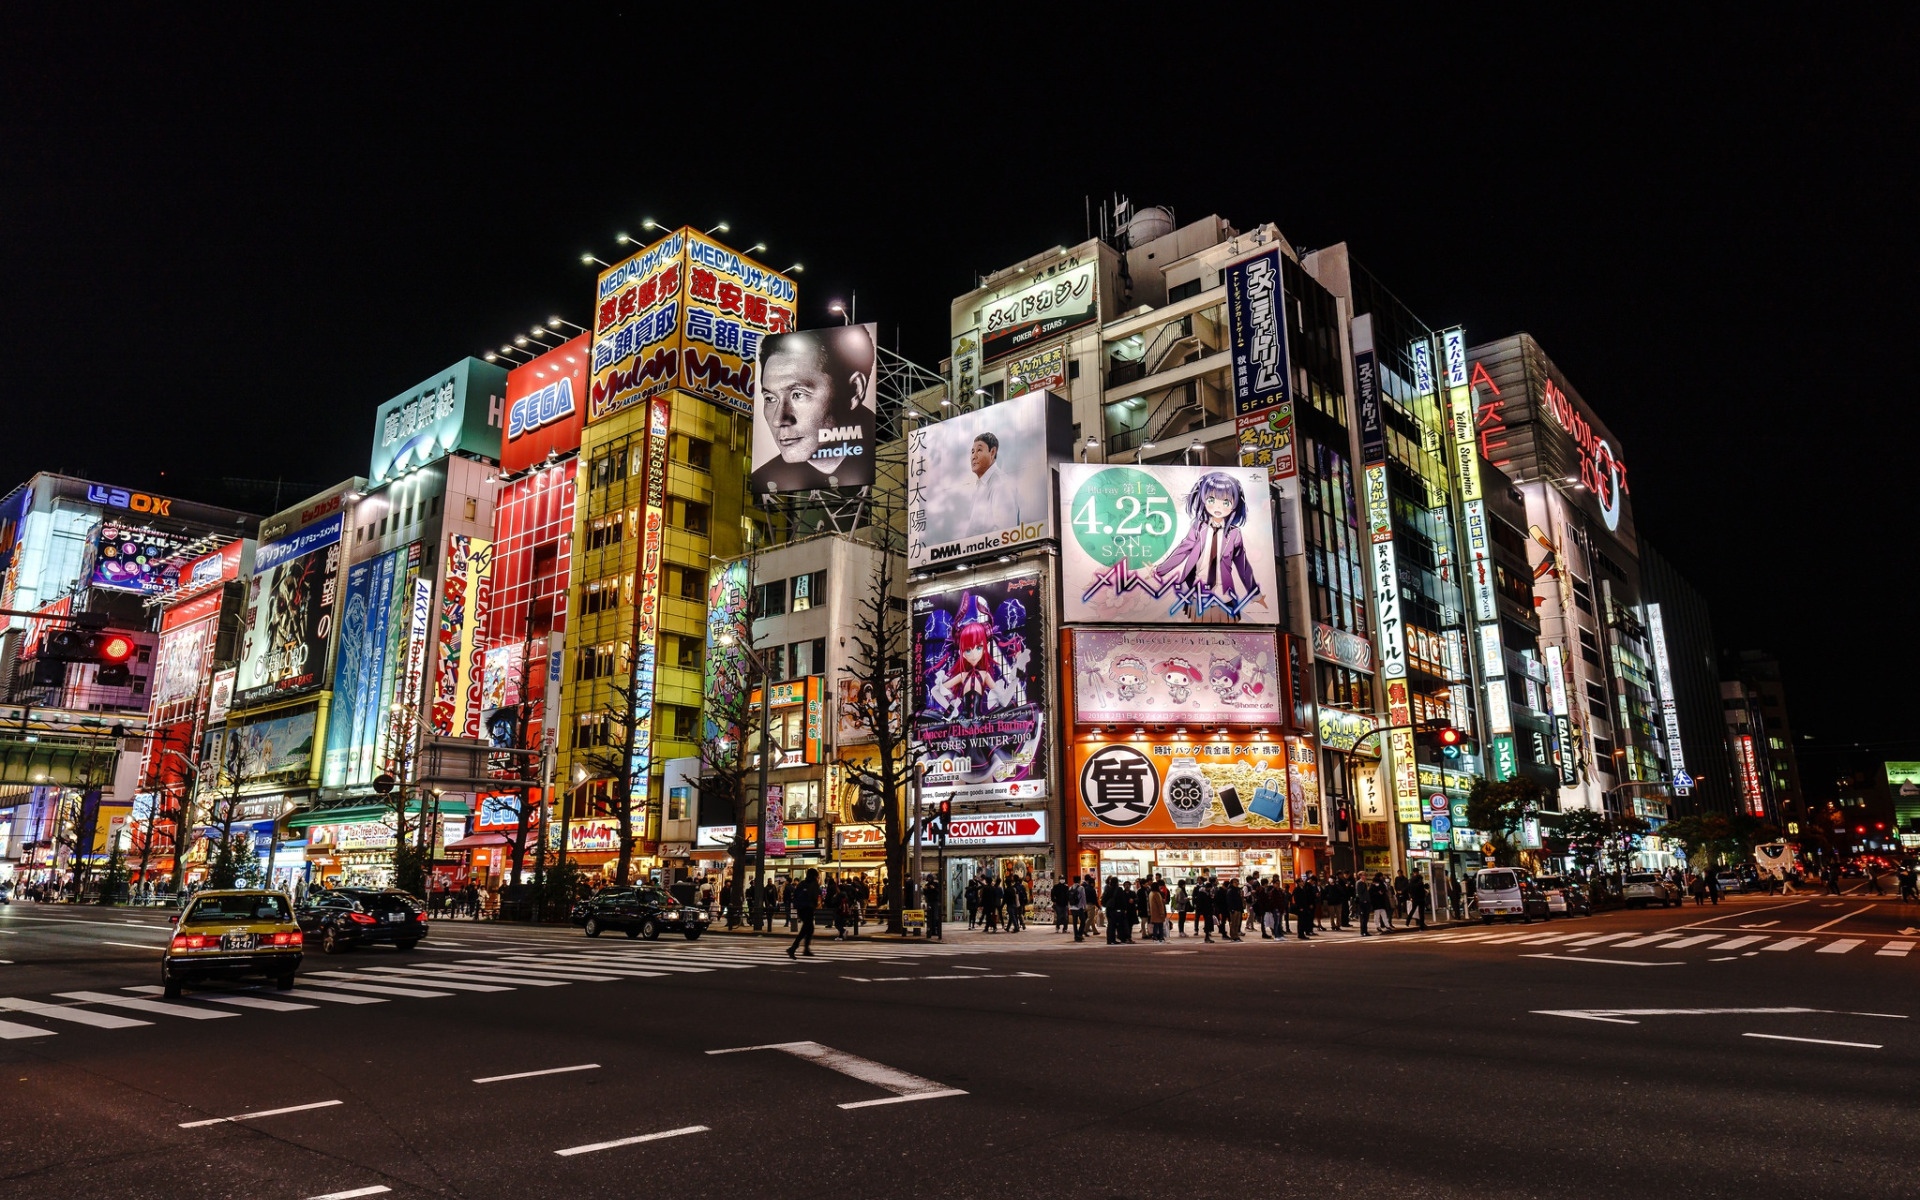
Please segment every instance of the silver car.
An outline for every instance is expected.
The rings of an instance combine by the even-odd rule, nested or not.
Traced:
[[[1591,903],[1584,888],[1577,882],[1565,876],[1551,875],[1541,877],[1536,880],[1537,885],[1546,895],[1549,911],[1557,915],[1592,915]]]
[[[1656,903],[1663,908],[1670,907],[1679,900],[1677,894],[1659,875],[1651,873],[1633,873],[1626,877],[1622,890],[1622,901],[1629,907],[1646,907]]]

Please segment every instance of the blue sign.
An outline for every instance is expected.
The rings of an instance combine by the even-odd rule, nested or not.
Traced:
[[[1430,821],[1432,833],[1437,839],[1450,834],[1452,827],[1452,822],[1449,816],[1442,814],[1435,814]]]
[[[1355,375],[1362,449],[1362,460],[1365,465],[1383,462],[1386,457],[1384,422],[1378,380],[1376,357],[1373,350],[1355,352]]]
[[[1290,399],[1288,353],[1282,306],[1283,294],[1280,251],[1276,248],[1225,268],[1236,416],[1247,416],[1284,403]]]
[[[337,512],[332,517],[305,527],[281,539],[261,545],[256,549],[253,573],[257,575],[279,564],[333,544],[340,540],[344,525],[345,513]]]

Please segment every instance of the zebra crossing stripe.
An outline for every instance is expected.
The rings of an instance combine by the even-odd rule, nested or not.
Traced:
[[[1660,932],[1621,942],[1615,947],[1616,949],[1635,948],[1648,945],[1675,937],[1673,933]]]
[[[153,1022],[104,1013],[99,1013],[79,1008],[8,997],[0,999],[0,1009],[28,1013],[38,1016],[101,1028],[114,1029],[149,1025]]]
[[[1881,956],[1907,956],[1916,944],[1910,941],[1889,941],[1885,946],[1875,953]]]
[[[1549,944],[1580,937],[1584,934],[1576,932],[1577,933],[1560,933],[1537,936],[1530,936],[1521,940],[1522,944],[1533,945]]]
[[[1768,951],[1782,951],[1791,950],[1816,940],[1809,937],[1789,937],[1779,942],[1761,947]]]
[[[511,991],[512,987],[496,981],[469,978],[426,968],[394,967],[373,967],[364,972],[355,972],[343,977],[365,982],[407,984],[449,988],[457,991],[484,992]]]
[[[335,981],[352,981],[356,984],[367,984],[412,983],[412,978],[397,978],[385,975],[346,971],[327,971],[313,973],[329,986],[349,986]],[[493,992],[512,990],[503,986],[470,982],[456,982],[435,978],[431,986],[451,988],[455,991]],[[408,971],[410,968],[396,968],[397,971]]]
[[[1822,947],[1815,953],[1832,954],[1844,954],[1863,944],[1863,939],[1842,939]]]
[[[390,996],[408,998],[440,998],[455,994],[451,992],[389,986],[379,986],[374,984],[354,981],[357,977],[349,975],[339,978],[345,973],[324,972],[315,974],[324,977],[321,981],[325,987],[353,992],[363,992],[381,996]]]
[[[1766,941],[1768,935],[1745,935],[1747,936],[1735,937],[1713,948],[1717,951],[1729,951]]]
[[[618,966],[604,963],[594,963],[589,966],[582,964],[571,964],[577,969],[594,971],[603,974],[623,977],[650,978],[662,977],[670,972],[663,969],[648,969],[639,965],[628,966],[622,965]],[[503,965],[516,969],[548,967],[564,971],[570,964],[563,962],[550,962],[540,959],[506,959],[498,961]],[[474,960],[462,960],[470,963]]]
[[[0,1040],[14,1040],[39,1037],[56,1036],[55,1031],[43,1029],[14,1022],[0,1021]]]
[[[514,957],[501,960],[510,963],[544,964],[550,963],[563,968],[572,964],[595,970],[612,970],[627,966],[643,967],[665,972],[692,973],[713,973],[712,966],[690,964],[652,956],[622,956],[617,959],[611,956],[563,955],[547,955],[537,957]]]
[[[1672,950],[1685,948],[1716,941],[1725,935],[1715,931],[1714,933],[1699,934],[1683,937],[1659,947],[1663,950]]]
[[[1633,931],[1628,932],[1612,933],[1580,939],[1569,943],[1570,946],[1585,947],[1597,945],[1634,936]]]
[[[235,1007],[265,1011],[300,1011],[313,1009],[315,1005],[275,1000],[251,996],[208,994],[200,994],[195,997],[202,1002],[231,1005]],[[161,995],[165,989],[157,985],[145,985],[122,989],[127,991],[149,995]]]
[[[88,991],[55,993],[60,998],[127,1009],[134,1011],[199,1020],[236,1017],[237,1013],[197,1007],[184,1004],[117,996],[107,993]]]
[[[555,972],[538,975],[508,967],[494,968],[467,967],[457,964],[434,964],[417,968],[370,967],[369,971],[384,972],[403,972],[422,978],[471,979],[478,982],[544,987],[565,986],[573,982],[606,982],[616,977],[605,975],[592,975]]]
[[[329,991],[306,982],[307,977],[303,976],[297,994],[304,999],[351,1005],[365,1005],[385,1003],[385,999],[372,996]]]

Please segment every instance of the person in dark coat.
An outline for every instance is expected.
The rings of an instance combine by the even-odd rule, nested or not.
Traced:
[[[820,888],[817,869],[809,868],[803,882],[794,889],[794,905],[799,921],[799,928],[795,938],[787,951],[790,957],[796,957],[796,951],[804,950],[806,956],[812,957],[811,943],[814,931],[814,914],[820,898]]]
[[[1308,940],[1311,936],[1315,912],[1319,899],[1318,890],[1312,882],[1310,877],[1302,877],[1295,886],[1294,905],[1299,940]]]
[[[1193,893],[1194,910],[1202,928],[1207,943],[1211,944],[1214,927],[1216,903],[1216,893],[1211,881],[1203,878]]]
[[[1353,907],[1359,916],[1361,937],[1370,936],[1371,917],[1373,905],[1373,886],[1362,876],[1357,876],[1353,886]]]

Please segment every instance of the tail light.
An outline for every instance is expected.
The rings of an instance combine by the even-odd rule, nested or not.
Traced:
[[[197,934],[176,934],[171,940],[169,949],[174,951],[189,950],[198,950],[217,943],[217,937]]]
[[[274,933],[271,943],[275,946],[303,946],[303,934],[299,931]]]
[[[352,912],[348,914],[353,922],[361,924],[372,924],[376,923],[376,918],[372,915],[361,912]]]

